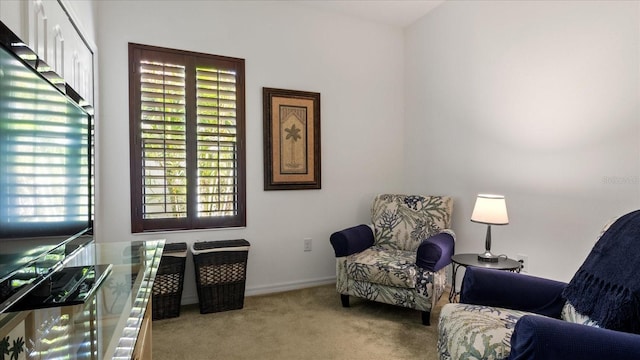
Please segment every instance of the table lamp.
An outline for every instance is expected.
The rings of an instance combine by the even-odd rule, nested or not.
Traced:
[[[499,257],[491,253],[491,225],[505,225],[509,223],[505,199],[503,195],[480,194],[477,197],[471,218],[472,222],[487,224],[487,228],[484,253],[478,254],[478,260],[484,262],[498,262]]]

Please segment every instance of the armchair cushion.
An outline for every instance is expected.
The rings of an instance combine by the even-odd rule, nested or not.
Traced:
[[[599,327],[597,323],[589,317],[580,313],[572,306],[570,302],[567,301],[562,309],[561,316],[562,320],[574,323],[591,326]]]
[[[561,294],[566,285],[562,282],[516,273],[498,270],[469,267],[465,272],[461,290],[460,301],[464,303],[500,307],[530,312],[556,318],[560,318],[565,301]]]
[[[361,252],[351,255],[347,259],[347,273],[350,279],[365,281],[376,284],[406,288],[415,288],[417,277],[417,271],[415,263],[415,252],[387,248],[379,246],[373,246]]]
[[[375,198],[372,207],[372,222],[374,226],[375,244],[385,247],[409,251],[415,251],[423,240],[441,231],[450,227],[452,206],[453,202],[451,197],[443,196],[402,195],[396,194],[382,194]]]
[[[341,257],[346,256],[363,251],[373,245],[374,241],[373,231],[370,226],[362,224],[357,226],[352,227],[333,233],[330,237],[330,241],[334,249],[335,255],[337,257]]]
[[[511,348],[510,338],[517,321],[528,312],[495,307],[458,303],[460,304],[445,304],[441,310],[438,328],[438,337],[437,348],[441,360],[474,359],[503,359],[508,356]]]
[[[548,360],[579,359],[583,360],[596,359],[608,359],[625,360],[638,359],[640,355],[640,335],[622,332],[589,326],[538,316],[523,316],[516,324],[511,341],[511,354],[509,359],[519,360],[524,359],[543,359]]]

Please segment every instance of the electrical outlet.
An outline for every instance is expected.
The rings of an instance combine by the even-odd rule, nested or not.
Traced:
[[[304,251],[307,252],[312,251],[312,239],[310,238],[305,238],[303,239],[304,243]]]
[[[517,254],[517,260],[522,264],[521,268],[521,272],[526,273],[530,272],[529,271],[528,255],[524,254]]]

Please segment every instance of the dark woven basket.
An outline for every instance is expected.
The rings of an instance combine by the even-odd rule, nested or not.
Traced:
[[[245,249],[237,251],[231,250],[235,247],[249,247],[249,242],[245,240],[227,240],[225,241],[206,242],[194,243],[193,250],[200,250],[225,249],[221,251],[216,251],[193,254],[197,288],[201,313],[208,313],[239,309],[243,308],[246,279],[246,265],[249,252]]]
[[[183,290],[186,256],[174,256],[168,255],[174,252],[179,252],[184,253],[187,249],[186,243],[175,243],[171,244],[166,244],[163,253],[153,286],[152,307],[152,320],[158,320],[168,318],[178,317],[180,314],[181,299]]]

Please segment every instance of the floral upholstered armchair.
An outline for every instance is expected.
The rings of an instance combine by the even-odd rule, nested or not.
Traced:
[[[422,311],[422,322],[426,325],[430,325],[430,312],[443,293],[446,283],[445,267],[450,263],[454,250],[455,234],[449,229],[453,202],[450,197],[441,196],[400,195],[385,194],[375,197],[372,207],[372,225],[360,225],[333,233],[330,240],[336,254],[337,292],[341,294],[342,306],[349,307],[349,296],[411,308]]]
[[[619,218],[604,228],[599,239],[583,264],[568,284],[552,280],[515,273],[472,267],[466,269],[462,285],[459,304],[445,304],[441,310],[438,326],[438,352],[441,360],[475,359],[538,359],[549,360],[580,359],[640,359],[640,279],[637,275],[640,264],[640,211],[635,211]]]

